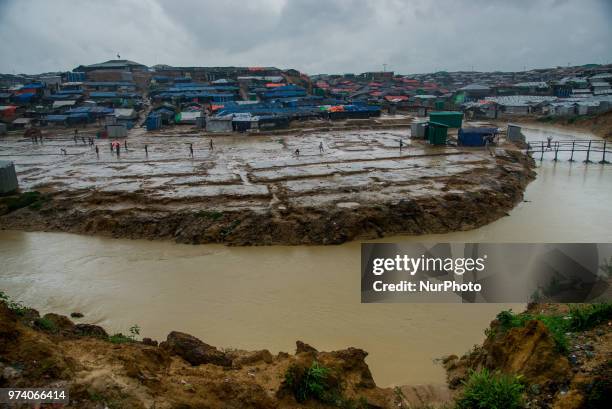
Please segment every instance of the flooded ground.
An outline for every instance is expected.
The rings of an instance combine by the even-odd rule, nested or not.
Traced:
[[[431,147],[422,143],[411,146],[408,130],[394,130],[327,132],[312,135],[226,136],[214,138],[211,150],[210,141],[199,136],[178,136],[181,128],[175,128],[175,134],[165,133],[152,136],[139,129],[132,130],[126,147],[122,144],[119,156],[111,148],[111,141],[96,140],[99,154],[79,136],[75,144],[70,135],[50,133],[43,144],[33,144],[27,139],[7,138],[0,141],[0,158],[14,161],[22,189],[49,191],[70,197],[77,208],[117,209],[133,209],[154,203],[157,211],[197,210],[202,208],[201,200],[206,200],[207,211],[245,210],[264,211],[281,207],[325,206],[394,201],[406,195],[417,196],[439,193],[444,184],[437,182],[437,178],[453,176],[473,169],[492,170],[496,163],[483,151],[467,152],[451,147]],[[117,200],[100,200],[100,195],[114,194]],[[147,203],[137,200],[136,195],[146,196]],[[400,139],[404,146],[399,150]]]
[[[103,324],[110,330],[125,331],[136,322],[142,327],[142,335],[162,339],[171,329],[188,332],[213,345],[249,349],[269,348],[272,352],[293,350],[295,340],[300,339],[324,350],[356,346],[369,351],[368,361],[378,385],[432,383],[444,382],[444,370],[432,360],[451,353],[462,354],[484,338],[483,329],[505,305],[392,305],[360,304],[359,281],[359,242],[339,246],[259,247],[190,246],[166,242],[118,240],[57,233],[29,233],[0,231],[0,287],[13,297],[45,312],[69,313],[77,310],[85,314],[83,321]],[[524,202],[511,211],[509,216],[476,230],[440,235],[388,238],[382,241],[490,241],[503,242],[553,241],[612,241],[612,219],[609,212],[612,199],[612,166],[545,160],[538,169],[538,178],[528,186]],[[568,136],[553,130],[526,130],[527,138],[539,140],[552,133],[559,138]]]
[[[501,217],[522,198],[523,189],[534,173],[522,154],[499,148],[495,158],[485,150],[448,146],[432,146],[421,140],[409,140],[409,129],[389,130],[319,131],[310,134],[218,136],[212,139],[194,135],[190,129],[175,127],[163,134],[150,135],[137,128],[113,153],[111,140],[95,140],[96,146],[88,145],[86,137],[71,139],[68,135],[48,134],[43,145],[15,137],[0,139],[0,157],[14,161],[21,188],[45,193],[44,201],[34,213],[25,209],[0,217],[0,228],[97,234],[120,238],[173,239],[182,243],[227,243],[240,245],[287,244],[337,244],[360,238],[372,238],[401,233],[423,234],[472,229]]]

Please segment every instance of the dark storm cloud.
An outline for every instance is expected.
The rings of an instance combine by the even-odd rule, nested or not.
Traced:
[[[416,0],[240,0],[210,1],[194,0],[172,1],[168,0],[46,1],[6,1],[0,1],[0,72],[36,72],[71,69],[80,64],[89,64],[114,58],[118,52],[122,57],[151,65],[162,63],[176,65],[271,65],[283,68],[293,67],[309,73],[330,72],[358,72],[381,69],[384,62],[391,69],[402,73],[465,69],[490,70],[514,70],[561,65],[610,62],[612,58],[612,8],[608,0],[571,1],[567,0],[508,1],[502,0],[440,1]]]

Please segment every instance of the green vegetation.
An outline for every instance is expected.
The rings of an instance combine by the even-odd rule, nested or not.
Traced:
[[[579,305],[571,306],[569,316],[557,315],[533,314],[527,313],[515,314],[510,310],[501,312],[496,316],[499,323],[499,330],[505,332],[513,328],[517,328],[524,327],[526,323],[532,320],[539,320],[548,328],[560,353],[568,353],[568,345],[567,332],[574,332],[585,331],[609,320],[612,319],[612,303],[600,303],[602,304]],[[488,330],[484,332],[488,336],[495,335],[494,331]]]
[[[285,374],[285,383],[291,390],[297,402],[303,403],[310,399],[315,399],[324,402],[330,402],[332,392],[326,382],[330,373],[330,369],[325,367],[314,361],[310,367],[306,370],[296,365],[290,366]]]
[[[13,300],[7,295],[4,292],[0,291],[0,302],[4,302],[7,305],[8,309],[12,311],[18,315],[21,316],[25,315],[27,309],[24,305],[19,302]]]
[[[584,306],[572,306],[570,310],[569,330],[573,331],[585,331],[612,319],[612,303],[603,303],[599,304],[592,304]]]
[[[36,191],[22,193],[16,196],[10,196],[3,199],[5,205],[8,213],[15,211],[22,208],[29,207],[35,210],[39,210],[45,202],[49,200],[49,198],[41,193]]]
[[[221,219],[223,217],[223,213],[222,212],[214,211],[200,211],[195,214],[198,216],[204,218],[210,219],[214,221]]]
[[[140,333],[140,327],[136,324],[129,328],[130,335],[125,335],[121,333],[117,333],[113,335],[109,336],[109,341],[114,344],[131,343],[136,342],[136,338]]]
[[[501,374],[499,373],[491,373],[486,369],[477,372],[473,371],[470,374],[468,379],[464,384],[465,388],[462,394],[457,400],[455,406],[456,409],[517,409],[524,408],[523,393],[524,387],[520,381],[520,377]]]
[[[284,383],[289,389],[297,402],[303,403],[309,400],[315,400],[336,407],[344,409],[365,409],[369,407],[366,399],[362,398],[356,400],[344,398],[340,390],[340,386],[337,380],[332,374],[331,369],[326,367],[314,360],[310,367],[308,368],[294,364],[289,367],[285,373],[284,378]]]
[[[43,317],[39,318],[37,318],[34,322],[35,326],[43,330],[51,332],[55,332],[58,330],[57,329],[53,321]]]
[[[524,313],[520,314],[514,314],[511,310],[500,312],[497,316],[497,320],[499,321],[501,331],[505,332],[513,328],[517,328],[524,327],[527,322],[534,320],[539,320],[548,328],[559,352],[566,354],[568,350],[568,341],[565,333],[567,332],[566,326],[567,324],[566,320],[561,316],[555,315],[533,314]]]

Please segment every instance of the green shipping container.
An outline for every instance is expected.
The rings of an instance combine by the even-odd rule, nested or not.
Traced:
[[[448,127],[446,124],[433,122],[429,122],[428,131],[428,140],[430,144],[435,145],[446,145],[447,139],[447,135]]]
[[[444,108],[444,101],[436,101],[434,106],[436,110],[443,110]]]
[[[458,111],[442,111],[438,112],[431,112],[429,118],[430,122],[434,122],[439,124],[443,124],[451,128],[461,128],[462,126],[463,113]]]

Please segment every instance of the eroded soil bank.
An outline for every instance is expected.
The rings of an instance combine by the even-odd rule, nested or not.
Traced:
[[[0,302],[0,387],[48,387],[68,389],[71,403],[66,408],[111,408],[124,409],[157,408],[290,408],[301,407],[384,408],[397,407],[400,398],[393,390],[377,388],[365,360],[366,351],[354,348],[331,352],[321,352],[299,341],[294,355],[282,352],[274,356],[266,350],[255,351],[221,350],[185,333],[171,332],[162,344],[146,338],[141,342],[127,336],[117,334],[110,337],[102,327],[88,324],[75,324],[67,317],[50,313],[42,317],[34,310]]]
[[[62,135],[49,136],[43,145],[15,138],[1,142],[3,156],[15,162],[22,191],[41,192],[30,200],[2,198],[0,228],[36,231],[57,231],[131,238],[172,239],[184,243],[223,243],[235,245],[297,244],[336,244],[355,239],[375,238],[395,234],[428,234],[473,229],[502,217],[522,198],[525,187],[534,176],[532,161],[510,147],[499,147],[495,158],[483,149],[463,149],[452,147],[432,147],[424,143],[407,139],[407,131],[382,131],[378,130],[281,136],[228,136],[215,139],[211,150],[209,141],[196,137],[156,137],[134,134],[119,157],[107,147],[100,146],[99,159],[92,146],[79,144]],[[194,148],[194,157],[190,157],[189,144]],[[67,149],[67,155],[58,154],[59,149]],[[400,138],[404,149],[399,149]]]
[[[471,408],[472,394],[479,393],[479,403],[487,401],[490,407],[578,409],[609,407],[611,392],[612,305],[577,306],[533,304],[523,313],[501,312],[486,331],[487,340],[462,357],[449,356],[441,360],[448,374],[448,387],[405,386],[392,388],[377,388],[365,360],[367,352],[354,348],[331,352],[321,352],[298,340],[294,355],[282,352],[273,356],[268,350],[250,351],[219,349],[185,333],[171,332],[162,343],[149,339],[137,340],[137,330],[130,336],[119,334],[109,336],[102,327],[89,324],[75,324],[67,317],[50,313],[41,317],[38,312],[7,300],[0,302],[0,387],[28,387],[65,388],[71,393],[68,408],[157,408],[354,408]],[[480,373],[480,384],[474,384],[474,373]],[[515,393],[509,393],[507,383],[512,383]],[[503,384],[495,383],[503,376]]]

